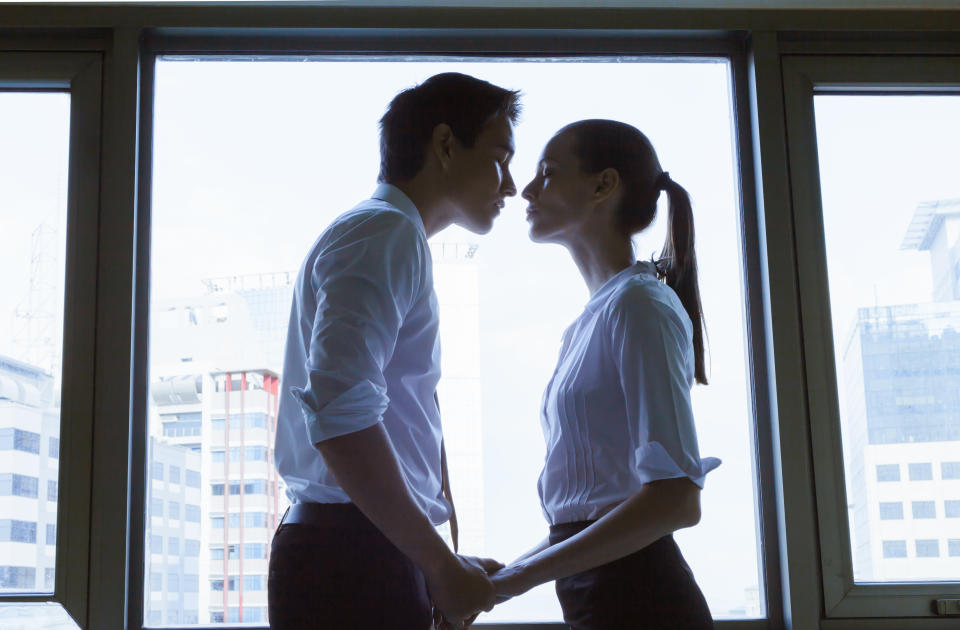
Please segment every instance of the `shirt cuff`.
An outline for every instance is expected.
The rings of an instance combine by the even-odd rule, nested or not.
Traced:
[[[385,388],[365,379],[344,392],[328,403],[321,409],[317,410],[312,394],[305,389],[291,387],[291,392],[301,407],[309,440],[311,445],[343,435],[359,431],[381,422],[389,401]]]
[[[702,489],[704,486],[706,475],[721,464],[721,460],[715,457],[697,458],[685,458],[684,465],[679,465],[676,461],[659,442],[654,441],[645,444],[636,449],[637,477],[643,483],[659,480],[686,477]]]

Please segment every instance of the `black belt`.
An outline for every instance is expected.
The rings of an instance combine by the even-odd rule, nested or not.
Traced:
[[[352,503],[296,503],[289,506],[281,521],[280,525],[304,525],[316,527],[335,527],[368,528],[378,531],[365,515]]]

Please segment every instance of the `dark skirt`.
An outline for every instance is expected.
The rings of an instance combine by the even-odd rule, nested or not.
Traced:
[[[704,597],[672,536],[667,535],[639,551],[612,562],[556,581],[556,592],[562,608],[565,622],[574,630],[704,630],[714,628],[712,617]],[[593,520],[552,526],[550,530],[550,544],[556,544],[573,536],[589,526]]]

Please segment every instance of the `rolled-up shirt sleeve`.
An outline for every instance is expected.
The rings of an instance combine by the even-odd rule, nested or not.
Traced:
[[[389,402],[383,370],[391,359],[404,318],[416,300],[422,284],[426,244],[417,227],[400,212],[383,211],[374,213],[324,244],[312,264],[310,285],[317,304],[312,326],[306,366],[307,380],[304,387],[292,387],[291,391],[301,407],[309,439],[313,444],[370,427],[380,422]]]
[[[693,362],[690,324],[681,320],[674,309],[646,291],[634,288],[624,292],[611,309],[612,353],[620,378],[620,383],[625,399],[633,459],[632,468],[640,483],[687,476],[702,489],[706,474],[721,464],[719,458],[700,458],[690,394],[693,378]]]

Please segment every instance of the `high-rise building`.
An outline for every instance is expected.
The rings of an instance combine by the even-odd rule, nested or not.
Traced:
[[[42,369],[5,356],[0,356],[0,512],[4,517],[0,522],[0,592],[53,592],[54,583],[59,457],[59,411],[56,407],[53,377]]]
[[[146,547],[149,557],[145,604],[146,621],[150,625],[173,624],[197,624],[200,619],[201,536],[202,538],[200,452],[183,446],[175,446],[155,438],[150,438],[148,454],[150,465],[148,473]]]
[[[855,576],[866,581],[960,579],[960,282],[960,199],[919,204],[901,248],[930,251],[934,301],[930,303],[861,308],[843,352],[847,406],[843,416],[848,493]]]
[[[205,280],[206,294],[196,297],[155,301],[151,343],[151,434],[160,444],[195,456],[199,473],[199,558],[195,584],[192,576],[187,580],[197,594],[199,623],[244,622],[265,622],[267,566],[270,539],[287,504],[284,489],[273,464],[273,447],[280,371],[295,274],[278,273]],[[198,623],[188,608],[182,608],[183,623]],[[149,578],[157,571],[148,568]]]

